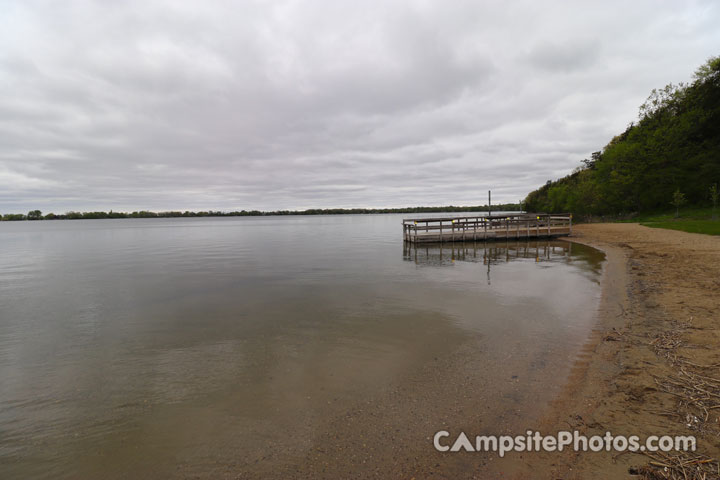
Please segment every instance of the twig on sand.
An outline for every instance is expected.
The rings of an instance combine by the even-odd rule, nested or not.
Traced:
[[[703,455],[691,454],[685,452],[673,454],[658,452],[643,452],[650,460],[647,465],[638,469],[637,473],[645,480],[708,480],[720,478],[720,463],[715,459]]]
[[[710,433],[720,436],[718,429],[718,418],[714,419],[709,418],[711,411],[720,409],[720,379],[703,375],[689,371],[683,365],[677,375],[671,375],[663,377],[654,376],[655,382],[659,390],[677,397],[677,416],[685,423],[687,427],[704,433]]]
[[[720,364],[704,365],[693,363],[678,353],[678,347],[691,348],[695,346],[686,343],[681,339],[682,332],[688,328],[688,324],[678,324],[676,328],[657,335],[649,344],[658,356],[666,358],[675,368],[675,374],[653,375],[658,390],[671,395],[677,399],[674,411],[654,412],[666,416],[674,416],[687,427],[702,434],[720,435],[720,408],[720,378],[708,375],[707,369],[720,366]],[[643,479],[650,480],[661,479],[672,480],[720,479],[720,464],[717,459],[688,452],[680,452],[672,454],[660,452],[642,452],[651,459],[648,464],[640,468],[637,472]]]

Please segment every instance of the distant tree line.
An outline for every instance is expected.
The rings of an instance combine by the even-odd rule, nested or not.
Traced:
[[[480,212],[489,211],[487,206],[451,206],[437,207],[420,207],[369,209],[362,208],[346,209],[339,208],[331,209],[319,209],[270,211],[246,210],[225,212],[221,211],[171,211],[155,212],[149,211],[117,212],[112,211],[78,212],[72,211],[61,214],[49,213],[44,216],[40,210],[29,211],[27,215],[23,214],[5,214],[0,218],[3,221],[40,220],[108,219],[125,218],[155,218],[178,217],[222,217],[255,216],[304,215],[332,215],[357,214],[425,213],[438,212]],[[492,206],[492,211],[520,211],[520,204],[501,204]]]
[[[590,215],[614,215],[655,211],[677,206],[680,200],[694,206],[709,206],[717,201],[717,187],[712,186],[720,182],[720,57],[712,57],[697,70],[691,84],[669,85],[660,90],[653,90],[647,101],[640,108],[640,120],[636,123],[631,123],[623,133],[615,137],[600,151],[596,152],[571,174],[556,181],[550,181],[527,196],[522,206],[528,211],[567,212]]]

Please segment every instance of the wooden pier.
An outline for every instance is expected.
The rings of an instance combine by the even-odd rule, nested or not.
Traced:
[[[522,213],[485,216],[403,219],[403,237],[405,241],[413,243],[431,243],[502,240],[509,239],[548,238],[572,235],[572,214],[546,214]]]

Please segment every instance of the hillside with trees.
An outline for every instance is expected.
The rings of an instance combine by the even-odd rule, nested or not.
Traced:
[[[614,138],[600,151],[596,152],[571,174],[556,181],[548,181],[545,185],[529,194],[524,201],[524,208],[529,211],[560,212],[572,212],[579,215],[621,215],[670,209],[680,194],[689,206],[710,206],[713,185],[720,184],[720,56],[711,58],[695,72],[692,83],[667,86],[659,90],[653,90],[647,101],[640,108],[639,121],[630,124],[626,130]]]

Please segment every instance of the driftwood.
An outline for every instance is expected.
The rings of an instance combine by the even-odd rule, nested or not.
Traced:
[[[717,460],[701,455],[682,453],[643,452],[643,454],[650,458],[648,465],[641,467],[636,471],[632,472],[638,475],[645,480],[712,480],[720,478],[720,465]]]

